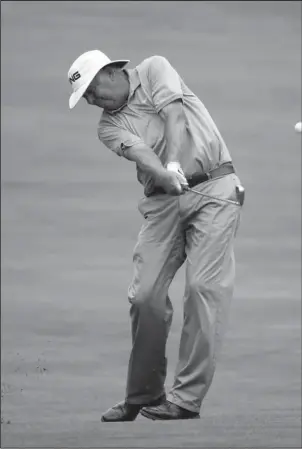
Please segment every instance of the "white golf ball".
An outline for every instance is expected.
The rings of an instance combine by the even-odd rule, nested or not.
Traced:
[[[301,133],[302,131],[302,122],[298,122],[295,126],[295,130],[297,133]]]

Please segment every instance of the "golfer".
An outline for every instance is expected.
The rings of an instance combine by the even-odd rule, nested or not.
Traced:
[[[204,104],[187,86],[182,78],[165,57],[151,56],[132,69],[125,69],[128,60],[111,60],[100,50],[92,50],[81,55],[72,65],[68,73],[68,78],[72,88],[69,105],[72,109],[82,97],[91,105],[101,108],[102,112],[98,127],[98,135],[101,142],[119,156],[136,163],[138,181],[143,185],[144,195],[137,206],[144,219],[133,254],[134,272],[128,292],[132,330],[132,347],[129,363],[125,398],[103,414],[102,421],[133,421],[140,412],[144,417],[155,420],[172,420],[198,418],[204,398],[212,382],[217,360],[225,330],[234,287],[235,268],[234,253],[234,240],[239,224],[241,208],[219,199],[236,200],[235,188],[240,182],[236,174],[228,148]],[[176,272],[186,262],[186,278],[183,303],[183,320],[178,361],[173,386],[166,395],[165,382],[167,369],[166,344],[172,319],[173,310],[169,295],[169,288]],[[189,190],[193,186],[195,191],[215,198],[205,197]]]

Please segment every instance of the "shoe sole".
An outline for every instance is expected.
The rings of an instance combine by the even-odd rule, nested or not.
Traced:
[[[179,418],[166,418],[155,416],[151,414],[150,414],[144,410],[141,410],[140,413],[143,416],[154,421],[155,420],[179,420],[196,419],[200,419],[200,415],[199,414],[194,416],[190,416]]]
[[[134,421],[137,417],[139,413],[139,410],[135,416],[133,414],[131,417],[124,419],[106,419],[103,415],[101,418],[101,422],[130,422]]]
[[[135,420],[140,412],[140,410],[136,412],[138,413],[130,419],[108,419],[104,418],[104,416],[101,417],[101,422],[131,422]],[[157,406],[162,404],[166,399],[166,395],[164,393],[161,397],[154,401],[148,404],[142,404],[141,407],[150,406],[152,403],[152,406]]]
[[[110,423],[126,422],[132,422],[137,418],[132,419],[118,420],[120,419],[114,420],[108,420],[101,418],[101,422]]]

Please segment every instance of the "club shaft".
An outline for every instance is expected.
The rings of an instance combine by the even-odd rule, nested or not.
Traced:
[[[208,198],[213,199],[235,205],[240,206],[240,203],[237,201],[230,200],[226,199],[224,199],[209,195],[202,193],[194,189],[190,188],[187,190],[192,192]]]

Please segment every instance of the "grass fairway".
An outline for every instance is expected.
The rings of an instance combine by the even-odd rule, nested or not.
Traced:
[[[294,134],[294,124],[301,120],[301,2],[221,2],[217,1],[183,2],[100,2],[5,2],[1,4],[1,221],[1,397],[1,447],[56,448],[139,447],[266,448],[301,448],[301,135]],[[134,166],[111,153],[98,142],[96,130],[100,112],[81,103],[72,113],[68,108],[69,86],[66,72],[80,52],[100,48],[111,58],[129,58],[131,68],[152,54],[165,55],[178,70],[188,85],[205,103],[225,138],[246,191],[246,202],[236,245],[237,263],[237,280],[228,333],[212,387],[204,402],[200,420],[177,422],[153,422],[140,417],[134,423],[106,424],[100,422],[101,412],[123,398],[130,345],[130,323],[128,315],[127,287],[132,275],[132,251],[141,223],[136,205],[143,191],[136,181]],[[176,363],[182,318],[183,269],[170,287],[175,313],[168,345],[169,367],[167,389],[171,386]]]

